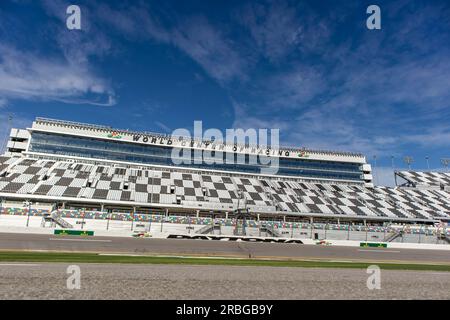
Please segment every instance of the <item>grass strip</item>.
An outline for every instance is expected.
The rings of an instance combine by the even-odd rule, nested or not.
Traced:
[[[278,260],[248,259],[199,258],[197,257],[174,257],[140,256],[100,255],[93,253],[70,253],[48,252],[17,252],[1,251],[0,256],[0,262],[41,262],[64,263],[112,263],[135,264],[173,264],[196,265],[219,265],[242,266],[260,266],[283,267],[322,268],[366,268],[370,265],[378,265],[381,269],[390,270],[414,270],[445,271],[450,272],[450,265],[446,265],[391,263],[359,262],[342,262],[320,261]]]

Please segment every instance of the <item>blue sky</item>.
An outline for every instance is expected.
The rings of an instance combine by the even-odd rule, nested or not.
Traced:
[[[13,115],[13,126],[28,126],[34,117],[39,116],[110,125],[121,128],[166,132],[179,128],[192,128],[194,120],[203,120],[203,128],[280,128],[281,144],[292,146],[363,152],[371,163],[377,155],[376,183],[392,184],[391,155],[395,157],[395,167],[405,167],[401,158],[407,155],[414,158],[413,169],[427,169],[425,157],[429,156],[431,168],[440,169],[440,157],[450,157],[450,7],[448,0],[398,1],[126,1],[1,0],[0,5],[0,122],[0,138],[5,137],[7,115]],[[67,30],[66,25],[66,9],[69,4],[79,4],[82,15],[82,30]],[[366,29],[366,7],[376,3],[381,9],[382,30]]]

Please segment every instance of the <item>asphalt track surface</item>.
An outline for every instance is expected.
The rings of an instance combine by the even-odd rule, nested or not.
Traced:
[[[387,248],[369,248],[334,246],[305,245],[299,244],[233,242],[200,240],[109,237],[90,237],[86,238],[73,236],[62,236],[35,234],[24,234],[0,233],[0,250],[15,251],[34,251],[38,250],[47,251],[138,254],[155,255],[198,256],[210,256],[252,258],[285,259],[317,259],[331,261],[386,262],[400,262],[438,264],[450,264],[450,252],[445,250],[427,250]]]
[[[64,263],[36,263],[32,264],[0,262],[0,300],[7,299],[181,299],[231,299],[369,299],[450,299],[450,272],[381,270],[379,289],[369,289],[367,285],[369,275],[365,269],[292,268],[288,267],[269,267],[178,265],[86,264],[79,264],[80,276],[80,289],[69,289],[67,280],[72,274],[67,272],[69,265]]]

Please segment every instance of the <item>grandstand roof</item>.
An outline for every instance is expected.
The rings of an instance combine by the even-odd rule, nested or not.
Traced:
[[[109,126],[98,125],[82,123],[70,121],[51,119],[47,118],[37,117],[35,122],[39,124],[46,124],[62,126],[82,128],[88,129],[101,130],[112,132],[128,134],[133,135],[144,135],[148,136],[170,138],[168,137],[177,138],[182,138],[196,141],[197,142],[206,142],[203,140],[193,137],[173,136],[169,134],[165,134],[145,131],[136,131],[125,129],[114,128]],[[281,147],[279,148],[285,151],[298,152],[305,152],[309,154],[326,155],[332,155],[348,157],[353,157],[364,158],[364,155],[362,153],[339,151],[316,150],[314,149],[303,148]],[[262,148],[265,146],[250,145],[246,145],[244,147],[257,148]],[[236,144],[239,146],[244,146],[240,144]]]

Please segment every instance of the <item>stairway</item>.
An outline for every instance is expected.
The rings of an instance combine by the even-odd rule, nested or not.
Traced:
[[[402,230],[398,231],[397,230],[392,233],[386,236],[384,240],[382,241],[387,242],[391,242],[398,238],[400,236],[401,236],[403,231]]]
[[[69,223],[60,217],[60,216],[57,210],[56,210],[52,212],[50,216],[54,222],[58,225],[63,228],[70,229],[74,227]]]
[[[266,232],[264,233],[269,234],[274,237],[279,237],[281,236],[278,231],[274,229],[272,231],[272,228],[268,228],[265,226],[261,226],[261,232]]]
[[[199,229],[196,233],[201,234],[208,234],[212,232],[213,234],[215,230],[219,230],[220,232],[221,228],[220,225],[207,225]]]
[[[445,242],[450,244],[450,237],[444,234],[438,234],[437,236],[439,240],[441,240],[445,241]]]

